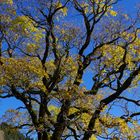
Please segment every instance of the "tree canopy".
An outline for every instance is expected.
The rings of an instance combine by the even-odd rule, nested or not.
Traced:
[[[113,9],[119,2],[119,0],[21,0],[1,0],[0,3],[0,98],[7,98],[14,97],[22,102],[25,106],[18,107],[17,110],[8,110],[3,117],[3,121],[13,125],[17,128],[26,129],[28,135],[35,132],[39,140],[65,140],[69,139],[82,140],[110,139],[115,140],[122,139],[126,139],[130,140],[139,139],[140,135],[139,133],[140,129],[139,121],[140,117],[140,97],[138,93],[138,89],[140,80],[140,31],[139,26],[140,14],[138,8],[135,18],[130,17],[127,14]]]
[[[22,134],[16,129],[10,125],[6,124],[7,123],[4,123],[0,124],[0,130],[3,130],[4,134],[4,139],[7,140],[32,140],[29,138],[24,138],[26,137]]]

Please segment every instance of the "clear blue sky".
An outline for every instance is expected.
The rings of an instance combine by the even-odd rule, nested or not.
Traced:
[[[140,3],[140,0],[121,0],[119,1],[119,5],[123,10],[124,8],[124,12],[127,12],[133,16],[136,12],[136,5],[137,7],[136,2],[137,4]],[[13,98],[9,99],[5,99],[5,100],[0,99],[0,117],[7,109],[12,108],[13,108],[13,109],[20,105],[21,105],[20,101],[18,101]],[[91,76],[88,74],[85,76],[86,79]]]
[[[16,100],[17,99],[11,98],[9,99],[3,99],[5,100],[0,99],[0,117],[2,116],[7,109],[14,109],[23,104],[21,102]],[[120,0],[119,5],[121,8],[122,9],[124,9],[124,12],[127,13],[131,14],[131,16],[135,15],[136,11],[136,5],[137,7],[136,2],[137,4],[140,3],[140,0]],[[91,77],[89,72],[88,74],[86,74],[84,78],[87,79]],[[86,81],[86,83],[84,84],[89,85],[90,81]]]

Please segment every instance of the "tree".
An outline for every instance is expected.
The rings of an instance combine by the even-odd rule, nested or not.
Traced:
[[[134,20],[127,15],[113,10],[113,6],[117,4],[119,0],[35,0],[24,0],[20,1],[4,0],[1,2],[0,39],[0,88],[0,97],[5,98],[14,97],[25,105],[15,110],[10,110],[4,119],[15,125],[18,128],[27,128],[28,132],[36,131],[38,140],[59,140],[72,138],[76,140],[80,139],[84,140],[105,139],[139,139],[139,117],[140,113],[139,109],[135,110],[132,108],[140,106],[139,95],[135,93],[133,88],[139,86],[140,60],[140,52],[139,29],[137,26],[139,21],[139,12],[137,12],[137,16]],[[86,78],[89,72],[90,78]],[[119,110],[122,110],[118,113],[115,113]]]
[[[5,140],[32,140],[28,138],[24,138],[26,137],[17,130],[10,125],[6,124],[7,123],[2,123],[0,126],[0,130],[3,130],[4,134]]]

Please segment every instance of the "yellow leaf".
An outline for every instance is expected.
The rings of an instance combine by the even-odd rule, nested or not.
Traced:
[[[117,16],[117,12],[113,11],[115,10],[111,10],[109,11],[110,15],[115,16]]]
[[[58,8],[62,7],[62,3],[59,2],[56,4],[56,8]]]
[[[95,135],[91,135],[93,136],[89,139],[92,140],[96,140],[96,139]]]
[[[67,10],[68,10],[65,6],[62,10],[64,16],[68,15],[67,14]]]

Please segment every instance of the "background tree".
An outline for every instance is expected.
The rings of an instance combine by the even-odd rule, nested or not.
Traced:
[[[3,121],[8,121],[13,124],[18,128],[26,128],[29,133],[36,131],[39,140],[48,140],[46,139],[56,140],[72,138],[76,140],[80,139],[85,140],[100,138],[105,139],[139,139],[139,104],[139,95],[134,93],[131,89],[138,86],[139,81],[140,63],[140,53],[139,28],[137,27],[139,19],[139,11],[135,20],[130,18],[125,14],[121,14],[113,10],[113,6],[119,1],[115,0],[61,0],[26,0],[20,1],[4,0],[1,2],[0,39],[0,70],[0,74],[1,78],[0,83],[0,97],[5,98],[14,97],[22,102],[24,106],[20,107],[16,110],[11,110],[6,113]],[[87,73],[90,73],[90,77],[86,79]],[[119,109],[122,112],[116,113]],[[73,15],[78,15],[75,19]],[[132,109],[137,106],[137,110]]]
[[[0,130],[3,130],[4,134],[4,136],[5,140],[32,140],[29,138],[24,138],[26,137],[17,130],[10,125],[6,124],[7,123],[2,123],[0,126]]]

